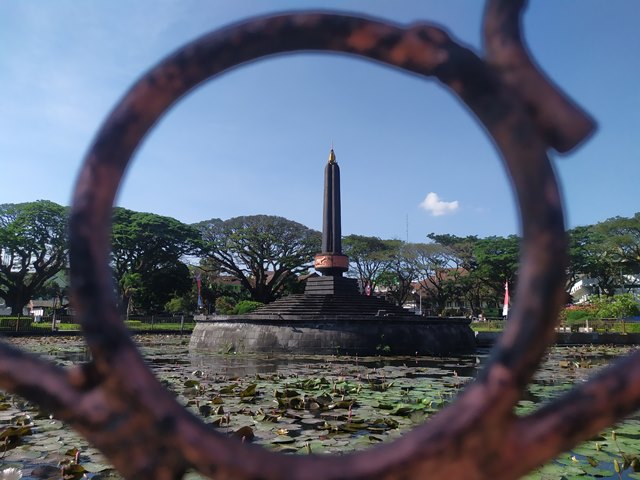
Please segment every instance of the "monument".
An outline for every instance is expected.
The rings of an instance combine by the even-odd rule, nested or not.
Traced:
[[[475,337],[466,318],[423,317],[378,297],[361,294],[357,280],[342,276],[349,268],[348,257],[342,253],[341,232],[340,171],[333,148],[325,168],[322,243],[321,252],[315,255],[314,267],[322,276],[308,277],[304,294],[291,294],[264,306],[249,314],[234,316],[199,316],[190,343],[190,348],[226,352],[250,353],[261,352],[311,354],[379,355],[442,355],[475,351]]]
[[[323,223],[321,252],[315,255],[314,262],[314,269],[321,273],[322,277],[310,277],[307,281],[305,293],[310,295],[314,294],[335,295],[343,294],[353,296],[359,293],[357,280],[343,277],[343,273],[348,271],[349,267],[348,257],[342,253],[340,185],[340,171],[333,148],[329,152],[329,160],[325,167],[324,184]]]

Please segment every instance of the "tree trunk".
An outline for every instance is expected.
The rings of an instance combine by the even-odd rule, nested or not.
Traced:
[[[24,307],[28,304],[31,299],[31,293],[30,289],[20,288],[8,288],[6,294],[4,298],[7,306],[11,308],[11,315],[14,316],[22,315]]]

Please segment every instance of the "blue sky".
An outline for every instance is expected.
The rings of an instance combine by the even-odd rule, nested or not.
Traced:
[[[342,175],[343,232],[367,235],[423,241],[429,232],[487,236],[520,232],[511,189],[492,142],[460,103],[436,81],[419,78],[367,62],[329,54],[298,54],[278,57],[239,68],[199,88],[170,111],[147,138],[135,158],[118,198],[119,205],[135,210],[156,212],[190,223],[214,217],[223,218],[255,214],[281,215],[316,229],[321,227],[323,169],[333,142]],[[473,0],[362,1],[330,0],[322,2],[234,0],[42,1],[25,0],[0,4],[0,204],[46,199],[68,205],[77,172],[91,139],[113,106],[135,80],[167,54],[204,33],[252,15],[299,9],[330,9],[362,13],[403,23],[422,20],[442,25],[459,41],[479,52],[482,2]],[[640,50],[640,3],[636,0],[531,0],[524,19],[525,36],[536,63],[598,121],[597,133],[575,151],[553,159],[564,193],[568,227],[594,223],[616,215],[629,216],[640,210],[637,195],[640,173],[640,62],[637,55]]]

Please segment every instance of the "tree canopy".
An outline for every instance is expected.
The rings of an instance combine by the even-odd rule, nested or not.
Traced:
[[[388,242],[376,237],[357,235],[349,235],[342,240],[344,254],[348,256],[350,262],[354,267],[354,273],[363,287],[368,284],[373,290],[378,282],[378,278],[386,269],[394,247]]]
[[[46,282],[66,267],[68,250],[66,240],[67,208],[49,201],[41,200],[33,202],[16,204],[0,204],[0,247],[2,256],[0,260],[0,296],[11,309],[13,315],[21,314],[24,307],[34,297]]]
[[[114,275],[119,293],[123,311],[128,311],[132,297],[136,307],[148,312],[155,312],[163,310],[165,305],[172,297],[186,293],[191,289],[192,280],[188,269],[182,260],[184,256],[198,253],[200,245],[199,233],[196,229],[175,219],[150,213],[138,212],[118,207],[113,211],[112,244],[112,262]]]
[[[413,283],[417,273],[414,261],[413,251],[410,244],[397,240],[385,240],[388,250],[387,259],[384,270],[378,275],[377,284],[385,288],[388,299],[392,300],[397,305],[402,306],[407,300],[413,292]]]
[[[320,251],[320,233],[286,218],[265,215],[243,216],[227,220],[213,219],[189,226],[169,217],[115,207],[113,214],[112,247],[111,261],[122,310],[128,312],[133,297],[136,309],[149,313],[162,311],[171,299],[174,309],[196,304],[197,293],[194,278],[198,271],[201,276],[201,297],[207,311],[223,295],[238,301],[249,298],[266,304],[287,292],[298,292],[301,286],[297,277],[311,267],[314,254]],[[475,314],[500,301],[507,280],[515,293],[519,266],[520,240],[519,236],[477,238],[434,233],[427,235],[427,243],[411,243],[353,234],[343,238],[344,251],[351,261],[350,274],[371,287],[381,286],[388,298],[401,306],[412,293],[428,296],[433,313],[442,312],[449,303],[462,303]],[[0,205],[0,296],[15,314],[19,314],[30,300],[44,294],[57,298],[60,305],[66,294],[63,272],[67,264],[66,228],[67,208],[48,201]],[[583,276],[595,280],[593,292],[609,296],[640,287],[640,212],[631,217],[614,217],[593,225],[579,226],[568,230],[569,262],[567,273],[567,289]],[[200,260],[200,266],[190,268],[184,263],[188,256]]]
[[[306,270],[311,266],[314,254],[319,252],[321,245],[321,233],[294,221],[279,216],[255,215],[235,217],[228,220],[213,219],[194,225],[200,230],[204,244],[202,255],[218,267],[220,271],[236,277],[250,294],[252,300],[264,303],[271,302],[281,295],[288,278]]]

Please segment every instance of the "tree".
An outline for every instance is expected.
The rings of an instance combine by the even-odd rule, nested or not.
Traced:
[[[618,255],[622,264],[627,271],[633,273],[638,273],[640,270],[640,211],[630,218],[622,217],[615,217],[607,220],[596,225],[596,230],[602,233],[608,241],[608,245],[614,249]]]
[[[194,310],[195,306],[196,306],[188,294],[180,296],[176,296],[169,300],[165,305],[165,311],[174,314],[187,313]]]
[[[383,270],[378,276],[376,280],[377,284],[386,288],[387,296],[397,305],[402,306],[413,292],[413,281],[417,274],[414,261],[414,252],[410,245],[399,240],[385,240],[386,247],[388,251],[388,259]]]
[[[599,292],[609,296],[613,296],[617,287],[620,283],[622,266],[620,256],[616,247],[612,245],[605,228],[593,225],[576,227],[568,232],[569,240],[569,255],[570,259],[569,274],[576,281],[580,275],[584,275],[597,281]]]
[[[306,270],[310,266],[313,255],[320,250],[321,242],[320,233],[301,224],[278,216],[257,215],[236,217],[228,220],[213,219],[194,225],[200,230],[204,244],[203,251],[204,257],[209,259],[223,272],[236,277],[250,294],[252,300],[264,303],[271,302],[280,296],[287,281],[290,277]]]
[[[68,249],[66,240],[67,208],[49,201],[42,200],[34,202],[17,204],[0,204],[0,296],[11,309],[12,315],[20,315],[25,306],[45,283],[59,272],[66,266]]]
[[[56,313],[60,309],[65,309],[68,305],[69,287],[68,282],[63,273],[64,272],[59,272],[59,273],[44,283],[41,288],[39,288],[35,295],[39,296],[40,298],[53,299],[53,312]]]
[[[579,280],[580,276],[589,273],[589,263],[593,254],[592,250],[594,246],[593,226],[579,226],[572,229],[567,232],[568,242],[569,266],[568,265],[567,276],[566,291]]]
[[[456,282],[455,290],[469,305],[474,316],[482,313],[484,304],[495,304],[495,298],[492,290],[488,287],[479,267],[476,251],[479,240],[476,236],[459,237],[454,235],[444,234],[439,235],[432,233],[427,236],[435,242],[448,248],[450,253],[450,262],[456,274],[449,276],[449,280]]]
[[[638,287],[637,283],[629,284],[629,279],[635,278],[630,275],[640,273],[640,213],[636,213],[633,217],[629,218],[623,217],[617,217],[611,218],[594,226],[595,232],[601,236],[603,250],[607,252],[610,260],[614,267],[617,277],[614,281],[617,284],[614,286],[623,289],[626,287]]]
[[[446,307],[448,302],[458,295],[457,287],[459,272],[453,266],[451,262],[452,252],[448,247],[435,243],[420,243],[410,245],[411,252],[410,256],[417,278],[420,290],[425,293],[438,314],[442,314]]]
[[[478,276],[492,292],[495,298],[500,298],[504,293],[504,288],[505,282],[512,284],[516,282],[519,262],[520,238],[514,234],[507,237],[490,236],[477,241],[474,251],[478,265],[477,272]],[[513,288],[509,291],[516,291]]]
[[[609,297],[603,296],[594,296],[589,299],[590,303],[596,309],[596,318],[620,318],[636,316],[640,313],[640,306],[637,299],[630,292]]]
[[[210,258],[205,257],[200,259],[200,265],[192,267],[194,279],[199,274],[201,278],[201,291],[202,307],[205,313],[210,313],[215,311],[215,305],[218,298],[224,296],[233,298],[237,302],[251,298],[249,292],[241,286],[236,278],[220,271],[219,266]],[[193,298],[197,300],[197,283],[192,288]]]
[[[112,265],[123,312],[128,312],[131,298],[135,296],[135,306],[149,312],[163,311],[167,302],[173,297],[186,293],[191,289],[192,280],[188,269],[181,259],[186,255],[197,253],[200,246],[198,230],[173,218],[147,213],[137,212],[119,207],[114,209],[113,218],[112,249]]]
[[[357,235],[348,235],[343,240],[344,252],[349,258],[351,264],[355,266],[355,276],[359,279],[360,283],[363,287],[368,284],[372,290],[376,287],[378,277],[384,272],[392,252],[391,244],[377,237],[373,237]]]

